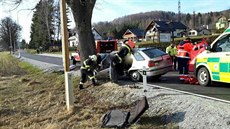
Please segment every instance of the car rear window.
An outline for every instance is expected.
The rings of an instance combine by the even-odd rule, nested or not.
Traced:
[[[142,51],[150,58],[153,58],[163,56],[161,55],[166,55],[166,53],[158,49],[147,49]]]

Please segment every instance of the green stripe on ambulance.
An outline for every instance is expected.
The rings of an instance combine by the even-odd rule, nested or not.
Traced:
[[[207,62],[219,62],[220,60],[220,58],[208,58]]]

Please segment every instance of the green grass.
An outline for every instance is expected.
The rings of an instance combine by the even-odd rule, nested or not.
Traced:
[[[36,54],[37,52],[37,50],[33,49],[26,49],[26,52],[32,54]]]
[[[26,62],[19,62],[19,65],[18,63],[19,67],[23,69],[29,73],[38,74],[36,73],[41,73],[41,70],[37,68]]]
[[[22,68],[18,66],[19,63],[20,62],[11,55],[7,52],[0,52],[0,75],[4,76],[19,75],[23,74],[24,72]]]
[[[0,75],[5,76],[18,75],[22,75],[26,73],[32,73],[37,74],[42,71],[40,70],[39,69],[34,67],[28,63],[20,61],[11,55],[7,52],[0,52]]]

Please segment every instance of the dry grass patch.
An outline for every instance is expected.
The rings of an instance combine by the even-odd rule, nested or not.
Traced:
[[[39,128],[50,129],[64,129],[68,128],[79,129],[96,129],[100,128],[100,123],[101,118],[105,112],[109,110],[114,109],[128,110],[133,104],[131,101],[128,103],[124,100],[132,89],[128,88],[124,88],[110,83],[103,83],[102,85],[94,87],[86,83],[86,89],[79,91],[77,85],[79,82],[79,78],[74,78],[73,83],[74,87],[75,103],[75,108],[71,112],[67,112],[65,102],[65,95],[64,76],[56,73],[48,74],[44,74],[35,68],[25,63],[13,60],[17,62],[15,68],[23,72],[16,73],[12,70],[6,72],[8,76],[5,76],[5,70],[0,71],[0,80],[0,128],[22,128],[29,129],[33,128],[35,129]],[[162,123],[158,124],[145,123],[147,119],[143,119],[142,124],[133,125],[129,128],[133,128],[158,127],[162,127]],[[6,53],[5,58],[9,56]],[[150,122],[154,119],[150,118]],[[26,74],[20,74],[22,73],[28,73]]]

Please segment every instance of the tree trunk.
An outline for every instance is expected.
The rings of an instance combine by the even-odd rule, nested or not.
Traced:
[[[92,27],[91,22],[93,10],[96,0],[71,0],[67,2],[70,6],[73,12],[73,16],[75,21],[77,32],[79,40],[79,46],[81,62],[83,62],[88,56],[96,53],[96,47],[94,38],[92,32]]]

